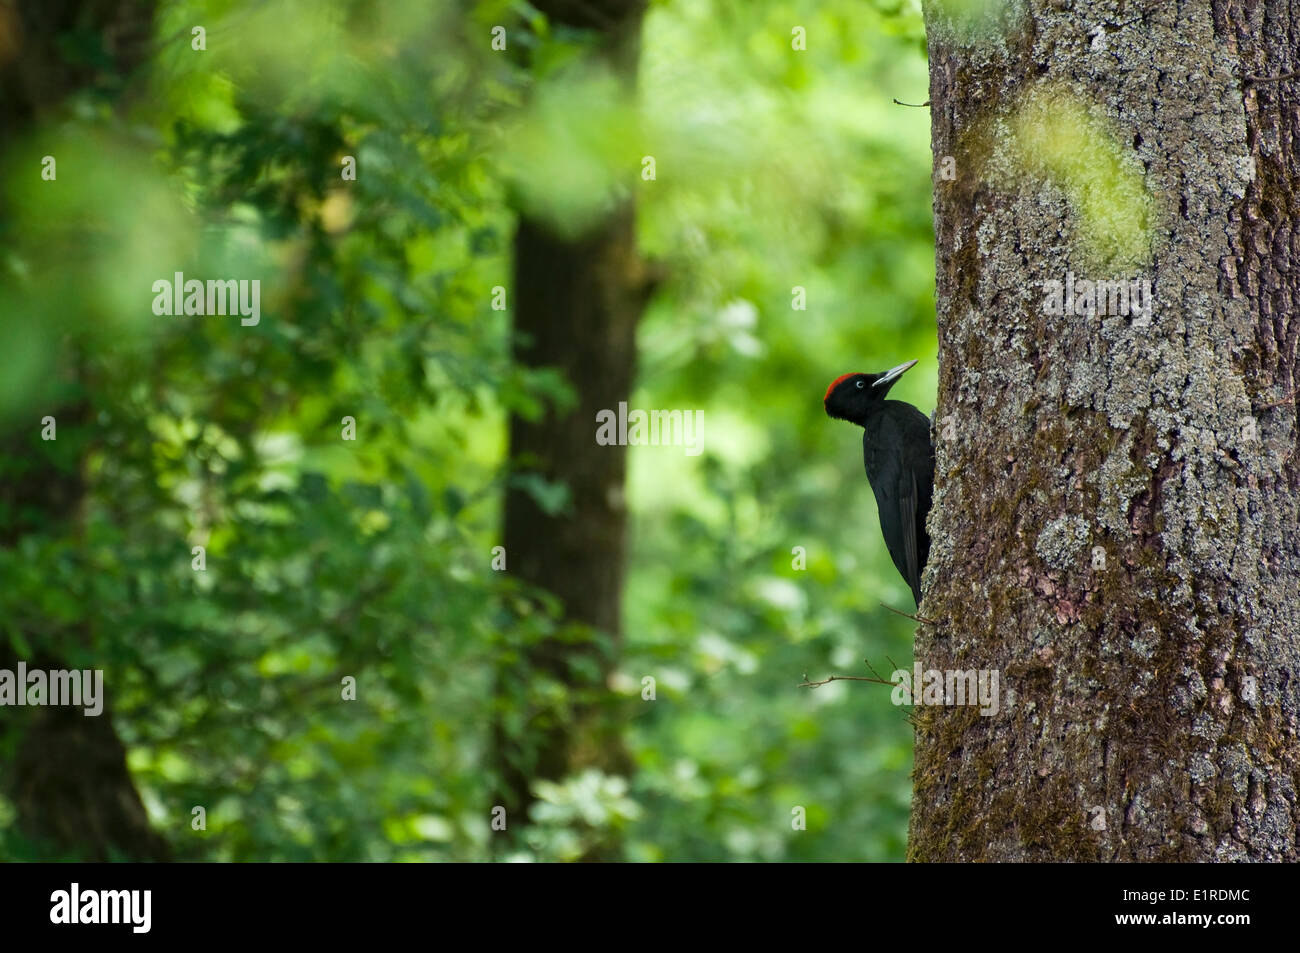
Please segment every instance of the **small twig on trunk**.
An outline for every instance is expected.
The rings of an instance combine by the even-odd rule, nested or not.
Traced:
[[[1300,77],[1300,70],[1273,76],[1259,76],[1249,75],[1244,77],[1246,82],[1256,83],[1284,81],[1293,78]]]
[[[867,658],[863,662],[871,672],[873,677],[835,675],[823,680],[814,682],[809,681],[806,672],[803,676],[804,681],[797,687],[808,687],[815,688],[836,680],[848,680],[865,681],[897,688],[902,683],[884,679]],[[887,658],[894,670],[898,671],[898,666],[892,660]]]
[[[805,680],[796,687],[806,687],[815,688],[837,680],[850,680],[863,681],[886,685],[893,687],[897,687],[896,683],[891,682],[872,677],[860,676],[852,676],[834,675],[820,681],[808,681],[805,673]]]
[[[893,608],[882,602],[879,604],[889,611],[901,616],[922,624],[937,625],[936,621],[909,614]]]
[[[1293,403],[1295,398],[1300,391],[1300,386],[1294,389],[1284,398],[1270,403],[1257,406],[1256,410],[1265,410]]]
[[[894,98],[892,103],[902,106],[914,108],[923,108],[931,106],[931,100],[927,100],[925,103],[919,104],[913,104],[902,102]]]
[[[877,679],[881,678],[880,674],[872,665],[868,659],[864,659],[864,663]],[[898,671],[898,666],[887,657],[892,667],[891,671]],[[889,684],[894,685],[894,682],[890,681]]]

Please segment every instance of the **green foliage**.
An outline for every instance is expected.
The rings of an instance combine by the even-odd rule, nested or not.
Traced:
[[[819,398],[835,375],[922,359],[894,393],[929,411],[935,382],[928,116],[892,105],[927,85],[920,18],[911,3],[684,0],[654,5],[645,25],[637,104],[577,67],[584,38],[551,30],[526,4],[323,3],[272,5],[212,1],[169,4],[159,18],[151,97],[133,99],[126,116],[77,100],[6,155],[0,320],[0,422],[19,432],[84,397],[92,412],[26,458],[0,461],[6,480],[51,452],[82,468],[90,493],[78,521],[38,527],[0,555],[0,626],[23,655],[56,650],[72,664],[102,668],[131,768],[155,823],[180,857],[203,860],[395,860],[572,859],[613,843],[631,860],[901,860],[910,790],[910,727],[884,687],[839,681],[812,691],[800,680],[910,664],[910,625],[877,605],[912,606],[880,543],[856,430],[824,418]],[[568,381],[510,365],[507,312],[492,310],[492,288],[509,285],[513,201],[574,229],[630,188],[638,197],[642,251],[670,274],[642,324],[636,407],[703,409],[703,456],[664,446],[633,449],[629,479],[634,541],[614,694],[638,771],[627,779],[590,772],[539,787],[532,823],[501,849],[491,829],[490,723],[525,737],[541,718],[567,719],[574,698],[535,671],[498,683],[529,641],[557,635],[556,605],[491,568],[505,478],[506,416],[570,403]],[[224,316],[154,316],[152,280],[185,277],[260,277],[261,323]],[[0,856],[49,856],[16,836],[12,806],[0,800]],[[527,486],[543,506],[562,513],[569,490],[534,479]],[[34,184],[31,171],[48,151],[60,157],[58,182]],[[488,29],[508,25],[510,53],[491,52]],[[189,50],[191,24],[208,28],[208,52]],[[641,155],[656,157],[656,180],[639,179]],[[190,829],[192,806],[207,808],[207,830]],[[794,24],[807,29],[807,51],[790,48]],[[206,547],[206,572],[191,569],[192,546]],[[340,178],[343,156],[356,157],[357,181]],[[791,829],[794,807],[807,808],[807,831]],[[355,417],[357,440],[341,439],[343,417]],[[806,289],[807,310],[792,308],[793,287]],[[356,678],[356,701],[342,699],[344,677]],[[642,699],[643,677],[656,678],[656,699]],[[793,569],[792,548],[804,547],[808,568]]]

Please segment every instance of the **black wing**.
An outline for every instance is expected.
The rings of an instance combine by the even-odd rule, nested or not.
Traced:
[[[893,562],[909,586],[918,605],[921,598],[920,580],[929,554],[930,541],[925,525],[932,499],[934,456],[929,437],[929,421],[921,412],[907,404],[891,401],[889,411],[872,421],[864,436],[864,463],[877,503],[882,533]]]

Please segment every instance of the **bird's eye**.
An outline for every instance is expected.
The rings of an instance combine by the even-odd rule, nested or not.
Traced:
[[[860,379],[856,382],[856,388],[860,389],[864,388],[865,384],[864,380]]]

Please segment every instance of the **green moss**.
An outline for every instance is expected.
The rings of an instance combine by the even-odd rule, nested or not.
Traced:
[[[1121,140],[1111,124],[1096,117],[1086,102],[1062,86],[1040,86],[1025,94],[1009,116],[1005,149],[1023,177],[1047,180],[1063,190],[1075,217],[1074,234],[1081,249],[1095,267],[1134,268],[1146,266],[1151,256],[1153,204],[1142,172],[1126,159]]]

